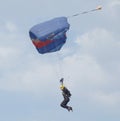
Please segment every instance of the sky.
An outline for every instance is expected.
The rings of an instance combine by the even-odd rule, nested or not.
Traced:
[[[120,34],[119,36],[120,28],[120,0],[0,0],[0,71],[0,121],[62,121],[60,120],[69,121],[120,121],[120,52]],[[96,8],[98,5],[102,5],[103,9],[92,13],[81,15],[67,19],[70,25],[70,29],[67,33],[67,42],[59,52],[46,54],[42,55],[37,52],[30,39],[29,34],[29,29],[36,24],[49,20],[56,17],[67,16],[71,16],[71,15]],[[69,105],[73,106],[73,112],[69,112],[59,106],[63,99],[59,87],[60,85],[59,80],[63,77],[64,79],[64,83],[69,90],[71,91],[72,95]]]

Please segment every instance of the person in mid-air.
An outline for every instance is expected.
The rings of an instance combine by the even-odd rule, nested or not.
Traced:
[[[70,100],[71,94],[69,90],[65,87],[63,83],[64,79],[65,78],[61,78],[60,81],[61,85],[60,86],[61,91],[62,89],[62,94],[64,99],[60,105],[61,107],[65,108],[69,111],[73,111],[71,106],[68,106],[67,104]]]

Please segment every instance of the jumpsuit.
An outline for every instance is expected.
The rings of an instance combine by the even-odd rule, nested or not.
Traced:
[[[65,86],[62,91],[62,94],[64,99],[60,105],[61,105],[61,107],[68,109],[70,107],[68,106],[67,105],[67,104],[70,100],[71,93],[70,92]]]

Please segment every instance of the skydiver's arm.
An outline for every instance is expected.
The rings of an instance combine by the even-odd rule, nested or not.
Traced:
[[[60,83],[63,83],[64,79],[65,78],[61,78],[60,81]]]
[[[60,81],[61,85],[63,85],[64,78],[61,78]]]

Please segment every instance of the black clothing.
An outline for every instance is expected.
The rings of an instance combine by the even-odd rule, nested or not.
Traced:
[[[65,86],[63,90],[62,89],[62,94],[64,99],[61,104],[61,107],[68,109],[70,107],[68,106],[67,105],[67,104],[70,100],[71,93],[70,92]]]
[[[63,97],[67,96],[68,97],[72,96],[71,95],[70,91],[65,87],[64,87],[62,91]]]

